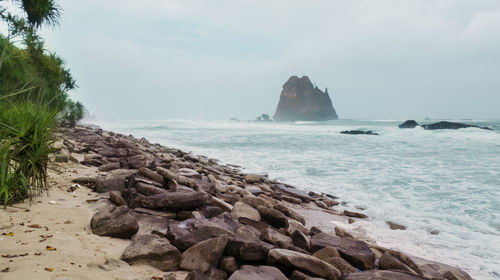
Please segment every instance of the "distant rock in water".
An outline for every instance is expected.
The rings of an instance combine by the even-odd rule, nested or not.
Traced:
[[[296,76],[291,76],[283,86],[278,106],[273,118],[277,121],[324,121],[338,118],[327,90],[323,91],[313,85],[307,76],[300,78]]]
[[[339,132],[342,134],[357,135],[380,135],[377,133],[375,133],[371,131],[352,130],[347,130],[349,131],[343,131]]]
[[[476,125],[472,125],[454,122],[442,121],[435,123],[422,125],[423,128],[427,130],[449,129],[457,129],[473,127],[488,130],[492,130],[491,128],[485,127],[481,127]]]
[[[259,121],[272,122],[272,120],[271,120],[269,115],[264,113],[262,115],[257,117],[256,120]]]
[[[399,128],[414,128],[420,125],[414,120],[408,120],[403,123],[399,125]]]

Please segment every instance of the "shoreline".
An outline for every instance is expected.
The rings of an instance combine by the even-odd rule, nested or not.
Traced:
[[[428,277],[432,274],[443,279],[471,279],[466,273],[452,267],[437,265],[439,269],[431,268],[435,263],[414,259],[403,253],[377,246],[375,242],[360,232],[348,232],[341,228],[333,226],[332,221],[344,222],[348,220],[363,217],[362,213],[339,212],[334,209],[338,203],[332,196],[306,193],[297,189],[290,189],[284,184],[253,174],[243,174],[232,166],[221,166],[214,161],[202,156],[194,156],[176,149],[171,149],[155,144],[151,144],[145,139],[137,139],[93,128],[86,128],[80,127],[74,130],[65,130],[61,137],[69,141],[60,148],[69,150],[68,159],[89,165],[99,165],[101,169],[109,169],[108,171],[96,172],[97,167],[85,167],[95,171],[89,173],[86,178],[75,178],[80,184],[88,183],[98,187],[100,180],[105,181],[113,172],[111,166],[118,166],[117,170],[139,167],[164,165],[184,178],[195,179],[201,182],[192,186],[187,181],[187,187],[201,192],[210,193],[215,188],[213,198],[219,200],[215,204],[221,207],[227,207],[226,212],[233,208],[238,201],[243,201],[245,195],[249,196],[266,197],[265,202],[271,205],[283,205],[305,219],[307,228],[301,229],[297,223],[297,228],[307,232],[311,230],[311,226],[315,226],[321,231],[327,232],[346,241],[354,239],[364,241],[376,257],[377,261],[383,255],[391,255],[397,258],[413,272]],[[197,208],[192,211],[177,211],[176,219],[181,220],[187,218],[202,219]],[[95,144],[105,144],[108,148],[115,144],[130,147],[112,147],[112,149],[96,150]],[[286,237],[293,237],[293,232],[289,232],[285,229],[277,232]],[[86,138],[78,137],[75,131],[87,133]],[[80,163],[70,163],[78,172]],[[117,149],[126,149],[128,152],[115,154]],[[138,157],[141,153],[147,157],[152,154],[152,158],[144,159]],[[108,201],[104,193],[100,195],[102,202]],[[159,161],[153,156],[158,153],[162,154]],[[277,243],[273,247],[284,247],[285,245]],[[225,188],[226,192],[219,193],[220,188]],[[179,212],[183,212],[184,217],[179,218]],[[92,153],[92,158],[88,155],[93,150],[98,153]],[[69,168],[67,163],[63,163],[65,169]],[[104,188],[99,191],[107,191],[112,190]],[[134,153],[141,152],[131,156],[130,151]],[[296,220],[287,215],[289,220]],[[2,269],[3,262],[0,262],[0,269]],[[88,223],[86,229],[88,234],[89,227]],[[185,187],[181,182],[181,190]],[[104,207],[111,206],[105,203]],[[211,180],[210,175],[216,179]],[[284,248],[293,250],[297,248]],[[149,160],[154,161],[145,164]],[[117,189],[121,188],[118,183]],[[373,268],[377,267],[375,262]],[[448,278],[453,276],[457,278]]]

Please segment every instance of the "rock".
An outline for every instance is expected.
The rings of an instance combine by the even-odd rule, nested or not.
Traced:
[[[147,196],[137,193],[131,193],[128,199],[129,204],[131,208],[140,207],[152,209],[160,209],[160,208],[176,210],[182,210],[198,208],[208,204],[211,202],[212,196],[206,193],[196,192],[166,192]]]
[[[138,193],[147,196],[161,194],[167,193],[167,191],[161,188],[157,187],[153,185],[148,184],[141,182],[137,182],[135,185],[135,187]]]
[[[306,192],[293,187],[285,184],[277,184],[273,186],[278,190],[290,196],[295,197],[301,199],[303,202],[307,203],[313,200],[313,198]]]
[[[107,146],[106,146],[99,148],[95,149],[96,152],[101,155],[107,157],[126,157],[127,155],[127,150],[123,148],[114,148]]]
[[[120,206],[111,209],[105,208],[98,212],[94,214],[91,220],[91,228],[93,233],[100,236],[108,236],[120,238],[129,238],[136,233],[139,229],[139,225],[134,217],[130,211],[127,206]]]
[[[291,268],[300,270],[308,272],[312,274],[326,279],[335,280],[340,279],[341,275],[340,271],[331,265],[315,257],[297,252],[284,249],[273,249],[269,251],[269,258],[276,262],[280,264]]]
[[[321,233],[314,235],[311,239],[311,250],[316,251],[325,247],[330,246],[336,248],[339,252],[342,258],[349,262],[353,266],[363,270],[373,269],[375,266],[375,256],[366,243],[362,241],[353,240],[344,238],[335,237],[325,233]]]
[[[324,92],[313,85],[307,76],[300,78],[296,76],[291,76],[283,86],[278,106],[274,115],[273,119],[277,121],[324,121],[338,118],[327,90]]]
[[[148,178],[163,185],[164,183],[164,177],[159,174],[145,167],[139,169],[139,174]]]
[[[203,215],[207,218],[211,218],[216,216],[224,212],[224,210],[219,207],[215,206],[205,206],[200,209]]]
[[[289,237],[269,227],[262,232],[262,239],[267,242],[273,244],[278,244],[278,242],[281,242],[289,245],[293,244],[292,238]]]
[[[256,209],[258,210],[260,214],[262,219],[266,220],[270,225],[275,227],[276,228],[287,228],[289,224],[289,223],[286,217],[282,212],[272,209],[261,206],[260,206]]]
[[[253,207],[253,208],[257,208],[259,206],[266,206],[266,202],[264,199],[254,196],[248,195],[244,195],[241,201]]]
[[[223,270],[230,274],[234,273],[234,272],[240,268],[240,266],[236,258],[231,256],[224,256],[226,257],[222,257],[222,258],[220,261],[219,267]]]
[[[248,183],[252,184],[262,182],[263,178],[262,176],[255,174],[247,174],[246,176],[245,174],[244,180]]]
[[[122,256],[123,260],[130,264],[143,264],[150,265],[164,271],[175,270],[181,261],[181,254],[178,249],[171,245],[168,240],[157,235],[151,234],[139,236],[133,240],[131,244],[126,248]]]
[[[193,280],[193,276],[191,272],[185,271],[170,271],[165,273],[163,278],[160,279],[164,280]]]
[[[233,207],[232,214],[237,218],[243,217],[257,221],[260,221],[261,217],[258,210],[249,205],[242,202],[236,202]]]
[[[268,255],[269,250],[273,248],[273,246],[261,241],[252,241],[244,240],[240,238],[230,238],[227,244],[225,253],[226,255],[235,257],[240,260],[244,262],[261,262],[266,260]]]
[[[414,128],[420,125],[414,120],[408,120],[403,123],[399,125],[399,128]]]
[[[98,167],[98,170],[102,172],[105,172],[121,168],[120,163],[121,162],[112,162],[110,163],[104,164]]]
[[[207,239],[212,238],[212,233],[207,231],[197,230],[193,228],[194,219],[189,219],[178,223],[169,225],[169,229],[167,235],[167,237],[173,245],[183,251],[188,249],[192,246]]]
[[[228,241],[227,237],[222,236],[210,239],[209,239],[194,245],[185,251],[182,255],[182,259],[180,264],[180,268],[186,270],[199,270],[205,272],[212,268],[216,268],[225,249],[226,245]]]
[[[406,230],[407,228],[406,226],[399,224],[389,221],[386,222],[389,226],[391,230]]]
[[[320,233],[322,233],[321,229],[317,228],[319,227],[314,226],[312,228],[311,226],[310,232],[310,236],[312,237]]]
[[[180,169],[179,169],[177,174],[181,176],[182,176],[193,179],[197,179],[201,180],[203,176],[196,171],[192,169],[188,168],[182,168]]]
[[[138,171],[136,170],[121,169],[117,169],[112,171],[103,178],[99,178],[96,180],[94,190],[99,193],[111,191],[119,191],[123,193],[125,189],[125,183],[127,178],[133,174],[134,174]]]
[[[358,271],[346,261],[340,257],[340,255],[336,249],[332,247],[326,247],[314,253],[313,256],[318,258],[332,265],[338,269],[341,273],[343,275],[356,272]]]
[[[246,190],[250,192],[250,194],[257,196],[261,194],[264,194],[263,190],[260,187],[252,185],[249,185],[245,187]]]
[[[480,127],[476,125],[472,125],[454,122],[442,121],[436,123],[421,125],[425,130],[430,130],[447,129],[451,129],[472,128],[478,128],[488,130],[492,130],[491,128],[485,127]]]
[[[254,228],[260,232],[261,233],[263,233],[266,229],[270,227],[268,224],[258,221],[253,220],[248,218],[242,217],[241,217],[237,220],[241,223],[245,225],[248,225]]]
[[[298,230],[295,230],[292,235],[293,243],[296,246],[307,251],[311,250],[310,249],[310,238],[307,236],[302,232]]]
[[[421,277],[417,275],[411,274],[406,273],[401,271],[381,270],[368,270],[368,271],[353,273],[349,274],[342,279],[345,280],[387,280],[391,279],[406,280],[425,280],[426,278]]]
[[[409,273],[416,274],[416,273],[398,259],[390,254],[385,253],[387,254],[384,254],[379,258],[378,263],[379,269],[386,270],[397,270],[404,271]]]
[[[368,218],[368,216],[364,214],[356,212],[345,210],[344,209],[343,213],[345,216],[359,218]]]
[[[109,258],[106,258],[106,261],[103,263],[89,263],[87,266],[90,268],[96,268],[100,269],[104,271],[113,271],[120,268],[127,267],[129,266],[129,264],[121,260]]]
[[[312,277],[304,273],[297,270],[294,270],[290,278],[288,279],[293,280],[323,280],[323,278]]]
[[[247,225],[243,225],[236,230],[235,235],[242,239],[252,241],[256,241],[260,240],[261,233],[256,229],[253,227]]]
[[[144,214],[137,213],[134,211],[134,215],[139,225],[139,230],[135,236],[149,234],[156,234],[166,238],[168,233],[169,225],[170,221],[169,218]]]
[[[98,154],[86,154],[83,159],[80,163],[84,165],[91,166],[99,166],[103,164],[104,162],[104,157]]]
[[[110,191],[109,194],[109,200],[119,206],[126,206],[127,204],[127,203],[123,197],[122,197],[120,192],[118,191]]]
[[[281,200],[282,200],[292,203],[297,204],[301,204],[302,202],[302,200],[301,199],[286,195],[282,195],[280,196]]]
[[[228,280],[287,280],[287,277],[278,269],[274,267],[270,266],[257,266],[243,265],[241,268],[233,273]]]
[[[353,235],[352,234],[348,232],[344,229],[338,226],[336,226],[335,229],[335,234],[340,237],[343,238],[349,238],[354,239]]]
[[[339,132],[342,134],[355,135],[380,135],[377,133],[375,133],[369,130],[368,131],[354,130],[346,130],[348,131],[343,131]]]
[[[61,150],[55,153],[55,162],[68,162],[70,159],[70,152],[66,149],[61,149]]]
[[[148,161],[146,157],[146,156],[140,154],[138,155],[132,156],[127,158],[127,162],[131,168],[137,169],[146,167],[148,165]]]
[[[223,270],[215,268],[210,268],[210,270],[204,274],[207,280],[226,280],[228,277],[227,273]]]
[[[416,257],[411,257],[411,259],[420,269],[424,277],[430,278],[444,278],[450,280],[472,280],[472,278],[464,271],[456,267],[436,262],[431,261]]]
[[[287,216],[298,221],[303,225],[305,225],[306,222],[304,217],[299,214],[288,207],[282,204],[278,204],[274,206],[274,210],[275,209],[281,212]]]

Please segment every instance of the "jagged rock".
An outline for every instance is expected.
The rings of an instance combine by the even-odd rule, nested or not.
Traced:
[[[262,239],[267,242],[273,244],[278,244],[278,242],[281,242],[289,245],[293,244],[292,238],[281,233],[269,227],[262,232]]]
[[[132,243],[126,248],[121,258],[130,264],[145,264],[150,265],[164,271],[175,270],[181,261],[181,254],[178,249],[171,245],[168,240],[157,235],[151,234],[139,236],[133,239]]]
[[[388,226],[389,226],[391,230],[406,230],[407,227],[403,225],[399,224],[389,221],[386,222]]]
[[[261,206],[260,206],[256,209],[258,210],[260,214],[262,219],[266,220],[270,225],[275,227],[276,228],[287,228],[289,224],[288,220],[284,214],[282,212],[272,209]]]
[[[387,280],[391,279],[406,280],[425,280],[426,278],[421,277],[417,275],[411,274],[406,273],[401,271],[383,270],[369,270],[367,271],[353,273],[346,275],[342,280]]]
[[[237,218],[243,217],[251,219],[256,221],[260,221],[261,217],[258,210],[249,205],[242,202],[236,202],[233,207],[232,214]]]
[[[213,237],[211,232],[205,231],[197,230],[193,228],[194,219],[190,219],[174,224],[170,224],[168,232],[167,237],[173,245],[182,250],[186,250],[192,246],[202,241]]]
[[[109,194],[109,200],[119,206],[126,206],[127,204],[127,203],[123,197],[122,197],[120,192],[118,191],[110,191]]]
[[[381,256],[378,261],[378,265],[380,269],[385,270],[399,270],[404,271],[410,273],[417,274],[398,259],[390,254],[385,253]]]
[[[125,183],[127,178],[133,174],[134,174],[138,171],[136,170],[121,169],[117,169],[112,171],[103,178],[98,178],[95,182],[94,190],[97,192],[119,191],[123,193],[125,189]]]
[[[274,267],[270,266],[257,266],[243,265],[241,268],[233,273],[228,280],[287,280],[287,277],[278,269]]]
[[[182,253],[182,260],[180,264],[180,268],[187,270],[199,270],[205,272],[212,268],[216,268],[225,249],[226,245],[228,241],[227,237],[222,236],[220,237],[212,238],[196,244],[188,249]]]
[[[488,130],[492,130],[491,128],[485,127],[481,127],[476,125],[472,125],[454,122],[442,121],[436,123],[421,125],[425,130],[429,130],[448,129],[452,129],[471,128],[478,128]]]
[[[368,216],[364,214],[356,212],[345,210],[344,209],[343,213],[345,216],[359,218],[368,218]]]
[[[139,230],[136,235],[155,234],[159,235],[163,237],[167,237],[170,222],[169,218],[165,217],[137,213],[134,211],[133,213],[139,225]]]
[[[223,270],[230,274],[234,273],[234,272],[240,268],[240,266],[236,258],[231,256],[224,256],[220,261],[219,267]]]
[[[325,278],[319,278],[310,276],[304,273],[297,270],[294,270],[290,278],[288,279],[293,280],[322,280]]]
[[[279,103],[273,118],[277,121],[296,121],[300,120],[307,121],[322,121],[336,119],[338,118],[327,90],[324,92],[313,85],[307,76],[300,78],[296,76],[291,76],[283,86]]]
[[[114,170],[119,169],[121,168],[120,163],[121,162],[112,162],[110,163],[104,164],[98,167],[98,170],[102,172],[105,172]]]
[[[411,260],[418,266],[422,273],[422,276],[429,278],[443,278],[451,280],[472,280],[469,274],[459,268],[437,262],[435,262],[416,257],[411,257]],[[414,269],[410,266],[414,270]]]
[[[109,236],[121,238],[129,238],[136,233],[139,229],[139,225],[134,217],[130,211],[127,206],[121,206],[110,209],[105,208],[95,213],[91,220],[91,228],[93,233],[97,235],[104,236]]]
[[[373,269],[375,266],[375,255],[370,249],[365,242],[359,241],[343,238],[335,237],[325,233],[321,233],[314,235],[311,239],[311,247],[313,251],[315,251],[323,248],[329,246],[336,248],[339,252],[342,258],[349,262],[353,266],[363,270]]]
[[[375,133],[369,130],[368,131],[354,130],[346,130],[348,131],[343,131],[339,132],[342,134],[355,135],[380,135],[377,133]]]
[[[305,271],[317,276],[327,279],[332,280],[336,280],[340,279],[341,275],[340,271],[331,265],[319,259],[312,256],[289,250],[283,249],[273,249],[269,251],[269,258],[278,263],[294,269]]]
[[[414,128],[420,125],[414,120],[408,120],[403,123],[399,125],[399,128]]]
[[[196,192],[165,192],[157,194],[147,196],[137,193],[131,193],[128,198],[129,206],[133,208],[138,207],[153,209],[158,209],[162,208],[176,210],[181,210],[198,208],[210,203],[212,198],[212,196],[206,193]]]

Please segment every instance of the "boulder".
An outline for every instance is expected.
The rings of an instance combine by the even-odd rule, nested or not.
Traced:
[[[244,180],[248,183],[252,184],[259,183],[263,181],[263,177],[261,175],[253,174],[247,174],[246,176],[245,174]]]
[[[297,270],[294,270],[290,278],[288,279],[293,280],[324,280],[324,278],[319,278],[310,276],[304,273]]]
[[[300,78],[296,76],[291,76],[283,86],[278,106],[274,115],[273,119],[277,121],[324,121],[338,118],[329,95],[326,88],[324,93],[319,88],[315,87],[307,76]]]
[[[280,228],[287,228],[289,224],[288,220],[285,215],[281,212],[270,208],[262,207],[264,206],[259,206],[257,209],[260,214],[262,219],[263,219],[267,222],[272,226],[279,229]]]
[[[390,228],[392,230],[406,230],[407,227],[403,225],[393,222],[389,221],[386,222],[386,223]]]
[[[102,146],[104,147],[97,148],[96,147],[95,152],[103,156],[108,157],[126,157],[127,155],[127,150],[123,148],[114,148],[107,146]]]
[[[346,275],[342,280],[387,280],[391,279],[406,280],[423,280],[428,279],[417,275],[411,274],[406,273],[401,271],[383,270],[370,270],[366,271],[354,273]]]
[[[266,205],[266,201],[263,199],[262,198],[251,195],[246,195],[242,198],[241,202],[245,203],[253,207],[254,208],[258,208],[256,207],[261,206],[265,207]]]
[[[200,242],[213,237],[211,232],[206,231],[198,230],[193,227],[194,219],[189,219],[178,223],[173,223],[169,225],[169,229],[167,235],[167,237],[173,245],[183,251]]]
[[[275,209],[281,212],[287,216],[298,221],[303,224],[304,226],[306,222],[304,217],[283,204],[276,204],[278,205],[274,205],[274,209]]]
[[[398,259],[390,254],[385,253],[387,254],[384,254],[379,258],[378,263],[379,269],[386,270],[399,270],[404,271],[410,273],[417,274]]]
[[[295,269],[301,270],[326,279],[332,280],[336,280],[340,279],[341,275],[340,271],[331,265],[319,259],[312,256],[289,250],[283,249],[273,249],[269,251],[269,258],[277,263]]]
[[[243,265],[240,269],[236,271],[230,276],[228,280],[287,280],[288,278],[278,269],[274,267],[270,266],[257,266]]]
[[[133,208],[138,207],[146,208],[151,209],[159,209],[184,210],[197,208],[208,204],[211,202],[212,196],[206,193],[196,192],[165,192],[147,196],[137,193],[132,192],[129,196],[128,200],[129,206]]]
[[[377,133],[375,133],[369,130],[368,131],[356,130],[346,130],[348,131],[343,131],[339,132],[342,134],[353,135],[380,135]]]
[[[320,233],[315,235],[311,238],[311,247],[314,252],[325,247],[330,246],[336,248],[340,254],[342,258],[348,262],[355,267],[363,270],[367,270],[375,268],[375,256],[366,243],[362,241],[353,240],[344,238],[335,237],[331,235],[324,233]]]
[[[285,184],[278,184],[274,185],[275,189],[284,193],[287,195],[301,199],[303,202],[307,203],[313,200],[313,199],[307,192]]]
[[[145,167],[139,169],[139,174],[163,185],[164,183],[164,181],[163,176],[162,176],[154,171],[151,170]]]
[[[469,274],[459,268],[437,262],[435,262],[416,257],[411,257],[411,260],[418,266],[422,273],[422,276],[429,278],[443,278],[451,280],[472,280]]]
[[[111,209],[109,208],[105,208],[95,213],[91,220],[91,228],[93,233],[100,236],[108,236],[122,238],[129,238],[135,234],[136,234],[139,229],[139,225],[134,216],[131,212],[128,207],[124,206],[120,206]]]
[[[267,242],[273,244],[278,244],[278,242],[281,242],[285,244],[289,244],[289,245],[293,244],[292,238],[281,233],[269,227],[262,232],[262,239]]]
[[[240,268],[240,266],[236,258],[231,256],[224,256],[220,261],[219,267],[223,270],[230,274],[234,273],[234,272]]]
[[[326,247],[314,253],[313,256],[318,258],[332,265],[338,269],[341,273],[343,275],[356,272],[358,271],[346,261],[340,257],[340,255],[336,249],[332,247]]]
[[[230,238],[227,244],[225,253],[226,255],[235,257],[240,260],[244,262],[261,262],[266,260],[268,255],[269,250],[273,248],[273,246],[261,241],[252,241],[244,240],[240,238]]]
[[[207,218],[211,218],[221,214],[225,211],[219,207],[215,206],[205,206],[200,209],[203,215]]]
[[[118,191],[110,191],[109,194],[109,200],[119,206],[127,206],[127,203],[123,197],[122,197],[120,192]]]
[[[346,210],[344,210],[343,213],[345,216],[359,218],[368,218],[368,216],[364,214],[357,212],[350,211]]]
[[[258,210],[249,205],[242,202],[236,202],[233,207],[232,212],[233,215],[237,218],[243,217],[257,221],[260,221],[261,217]]]
[[[134,211],[133,214],[137,221],[139,225],[139,230],[136,235],[155,234],[159,235],[163,237],[167,237],[169,226],[171,219],[164,217],[145,214],[141,214]]]
[[[292,235],[293,243],[296,246],[304,250],[309,251],[310,249],[310,238],[307,236],[302,232],[298,230],[295,230]]]
[[[408,120],[403,123],[399,125],[399,128],[414,128],[420,125],[414,120]]]
[[[472,128],[478,128],[488,130],[492,130],[491,128],[485,127],[481,127],[476,125],[472,125],[454,122],[445,121],[441,121],[436,123],[421,125],[425,130],[432,130],[447,129],[451,129]]]
[[[119,191],[123,193],[125,189],[125,183],[128,177],[137,172],[137,170],[117,169],[112,171],[103,178],[97,178],[95,182],[94,190],[99,193],[111,191]]]
[[[123,260],[130,264],[143,264],[150,265],[164,271],[175,270],[181,261],[181,254],[178,249],[171,245],[168,240],[157,235],[151,234],[139,236],[133,239],[132,243],[126,248],[122,256]]]
[[[201,242],[194,245],[182,253],[182,259],[180,264],[180,268],[186,270],[199,270],[205,272],[209,271],[211,267],[212,268],[216,268],[225,249],[228,239],[224,236],[219,236],[221,237],[212,238]]]
[[[102,172],[106,172],[118,169],[122,168],[121,167],[120,162],[113,162],[105,164],[104,164],[98,167],[98,170]]]

